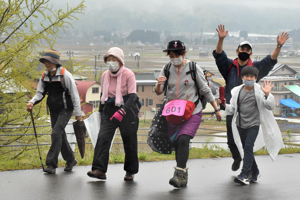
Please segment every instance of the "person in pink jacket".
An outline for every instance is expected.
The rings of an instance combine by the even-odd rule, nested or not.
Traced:
[[[102,74],[101,89],[101,102],[99,110],[101,117],[101,124],[94,153],[94,157],[92,165],[92,170],[87,173],[87,175],[93,178],[106,179],[106,174],[108,165],[110,148],[116,128],[119,128],[124,145],[125,157],[124,169],[126,172],[124,179],[126,181],[132,181],[139,168],[137,149],[137,133],[139,122],[138,113],[141,105],[136,94],[136,82],[134,73],[129,69],[124,66],[124,53],[120,48],[112,46],[104,56],[104,61],[109,69]]]

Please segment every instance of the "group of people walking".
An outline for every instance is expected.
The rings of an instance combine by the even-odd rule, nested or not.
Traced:
[[[216,49],[212,52],[217,66],[226,83],[225,90],[226,103],[222,106],[225,110],[227,131],[228,145],[234,160],[231,169],[236,172],[240,167],[241,160],[243,163],[241,173],[236,177],[235,182],[245,185],[258,180],[260,172],[254,157],[253,150],[266,146],[272,159],[274,159],[283,145],[280,131],[271,111],[275,106],[274,98],[271,92],[273,85],[268,80],[262,88],[257,82],[266,76],[276,63],[281,48],[288,38],[288,33],[283,33],[277,39],[277,45],[273,53],[258,61],[251,62],[252,45],[246,41],[240,43],[236,50],[237,58],[233,60],[229,58],[223,50],[223,42],[228,33],[223,25],[219,25],[217,31],[219,38]],[[101,117],[101,123],[97,141],[94,152],[94,156],[91,171],[86,173],[91,178],[106,179],[109,157],[109,151],[116,128],[119,128],[124,145],[125,155],[124,169],[125,173],[124,181],[132,181],[139,168],[137,137],[139,122],[138,114],[141,106],[136,91],[136,82],[134,73],[129,69],[125,67],[124,53],[119,47],[111,47],[104,56],[104,61],[109,69],[102,74],[100,104],[99,110]],[[167,135],[172,142],[175,152],[176,165],[173,177],[168,182],[175,187],[186,187],[188,180],[188,170],[187,163],[189,156],[189,142],[195,135],[202,119],[203,98],[214,108],[217,121],[221,121],[222,115],[211,89],[200,66],[186,58],[187,51],[184,43],[178,39],[169,42],[167,47],[164,51],[171,61],[162,68],[155,87],[156,95],[165,94],[165,102],[171,102],[185,110],[184,114],[191,112],[187,119],[175,122],[173,118],[167,116]],[[68,142],[64,129],[75,110],[76,120],[82,121],[79,96],[74,79],[69,72],[61,67],[60,56],[59,52],[53,49],[48,49],[40,60],[47,69],[41,76],[36,93],[27,105],[28,112],[48,94],[47,105],[50,111],[52,130],[51,138],[52,143],[47,155],[45,173],[54,174],[57,167],[59,151],[61,152],[66,164],[65,171],[71,171],[77,162]],[[178,100],[184,100],[186,104],[180,104]],[[185,106],[191,103],[193,108]],[[191,74],[196,74],[196,79]],[[194,70],[190,67],[194,65]]]

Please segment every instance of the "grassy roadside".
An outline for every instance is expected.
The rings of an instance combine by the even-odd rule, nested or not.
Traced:
[[[0,149],[0,171],[32,169],[41,168],[41,163],[39,157],[38,151],[36,146],[32,146],[21,154],[19,157],[15,158],[17,152],[15,148],[5,149]],[[191,148],[189,159],[221,158],[224,157],[231,157],[231,154],[228,149],[224,149],[217,145],[212,145],[208,143],[204,143],[201,148]],[[147,144],[139,144],[139,152],[138,156],[140,162],[149,162],[167,160],[175,160],[174,152],[169,155],[160,154],[152,151]],[[278,122],[286,134],[284,140],[287,146],[280,150],[279,154],[285,154],[300,153],[300,145],[289,145],[290,137],[290,133],[299,133],[299,127],[291,123],[287,123],[288,127],[281,125],[285,122]],[[214,129],[220,132],[226,132],[226,121],[217,122],[214,120],[204,120],[201,124],[199,129],[197,135],[214,133],[216,131],[212,131],[209,129]],[[86,144],[85,152],[85,156],[82,160],[76,145],[75,150],[75,156],[78,162],[78,165],[91,165],[93,159],[94,149],[91,144]],[[124,153],[122,144],[114,144],[110,154],[109,163],[112,164],[124,162]],[[140,130],[139,133],[142,134],[147,135],[151,120],[140,120],[140,128],[144,128],[147,130]],[[50,146],[40,146],[43,162],[45,165],[46,156]],[[255,152],[255,155],[266,155],[269,153],[263,149]],[[147,136],[138,136],[140,142],[146,142]],[[58,164],[60,168],[65,166],[65,162],[60,160]],[[114,142],[121,142],[120,136],[116,137]],[[50,137],[43,139],[48,142],[50,141]],[[86,142],[90,141],[87,138]]]
[[[0,171],[17,170],[34,169],[41,168],[41,164],[37,150],[38,149],[32,149],[20,157],[16,159],[11,160],[8,156],[2,155],[0,159]],[[192,159],[219,158],[231,156],[230,152],[216,145],[212,145],[204,144],[202,148],[193,148],[190,150],[190,154],[189,158]],[[161,154],[151,151],[140,151],[138,155],[140,162],[148,162],[168,160],[174,160],[175,156],[174,151],[171,155]],[[75,156],[78,161],[78,165],[91,165],[93,158],[93,149],[92,145],[87,145],[86,148],[85,156],[82,160],[76,147],[75,152]],[[124,153],[122,152],[113,151],[110,155],[109,162],[110,164],[123,163],[124,161]],[[287,147],[280,150],[279,154],[285,154],[300,153],[300,147]],[[43,162],[45,165],[45,157],[49,147],[45,146],[41,148]],[[255,155],[266,155],[268,154],[267,150],[262,149],[256,152],[255,151]],[[65,162],[60,160],[58,164],[60,168],[65,166]]]

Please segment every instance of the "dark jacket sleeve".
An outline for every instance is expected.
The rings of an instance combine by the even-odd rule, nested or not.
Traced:
[[[122,107],[125,111],[126,112],[128,112],[130,108],[138,109],[137,108],[137,104],[136,104],[138,100],[138,97],[136,93],[131,93],[126,96],[128,97],[126,101]]]
[[[223,50],[221,54],[216,53],[216,50],[214,50],[213,53],[213,55],[215,59],[216,64],[221,74],[225,80],[227,80],[228,70],[232,62],[232,59],[229,59],[224,51]]]
[[[264,77],[268,75],[268,73],[272,70],[274,66],[277,62],[277,58],[276,60],[272,60],[270,55],[267,55],[266,57],[259,61],[255,61],[253,62],[255,67],[257,67],[259,71],[259,76],[258,74],[257,82]]]
[[[104,107],[106,105],[101,103],[102,92],[100,95],[100,101],[99,112],[102,113],[103,111],[103,109]]]

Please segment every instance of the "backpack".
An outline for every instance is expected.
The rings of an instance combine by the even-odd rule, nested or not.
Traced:
[[[61,75],[62,77],[61,82],[62,86],[66,92],[67,89],[65,85],[64,73],[66,69],[67,68],[61,67]],[[45,70],[42,74],[42,80],[44,80],[45,74],[46,71]]]
[[[66,97],[65,94],[67,91],[66,85],[65,84],[64,73],[66,69],[67,68],[61,67],[61,75],[59,76],[62,76],[61,83],[64,90],[63,95],[63,99],[64,107],[66,110],[68,106],[67,105]],[[42,80],[44,80],[45,74],[46,71],[45,70],[42,74]],[[48,106],[47,108],[47,113],[48,111]]]
[[[196,107],[200,101],[202,105],[202,109],[205,109],[206,107],[207,101],[204,96],[200,94],[199,89],[199,87],[197,83],[196,74],[196,62],[191,61],[189,64],[189,67],[190,71],[185,73],[187,74],[191,74],[191,76],[193,80],[195,83],[197,93],[198,97],[197,101],[195,103],[194,101]],[[170,72],[169,71],[172,64],[170,61],[164,68],[164,73],[167,79],[165,82],[164,89],[164,95],[166,96],[168,81],[169,76]],[[202,70],[207,79],[207,77],[206,75],[210,75],[210,76],[212,75],[205,70]],[[210,86],[209,81],[207,81],[208,86]]]

